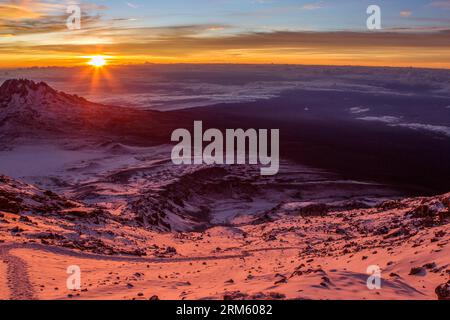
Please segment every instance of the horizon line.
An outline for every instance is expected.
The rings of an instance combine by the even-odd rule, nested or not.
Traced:
[[[144,62],[142,63],[108,64],[106,68],[125,67],[154,66],[178,66],[176,65],[184,66],[188,65],[213,66],[227,65],[244,66],[282,66],[305,67],[326,67],[333,68],[331,67],[352,68],[370,68],[379,69],[383,68],[396,69],[408,69],[431,70],[450,70],[450,65],[447,67],[419,66],[405,65],[374,65],[366,64],[368,65],[360,64],[312,64],[290,63],[278,63],[266,62],[268,63],[260,62],[256,63],[244,62]],[[35,66],[4,66],[0,67],[0,70],[18,70],[41,69],[60,69],[91,68],[89,65],[79,65],[65,66],[61,65]]]

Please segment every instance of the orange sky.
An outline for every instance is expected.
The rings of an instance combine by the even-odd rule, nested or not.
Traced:
[[[57,2],[27,0],[17,1],[5,1],[0,6],[0,68],[39,66],[73,66],[86,64],[92,55],[108,55],[108,64],[150,63],[265,63],[288,64],[345,65],[391,66],[450,68],[450,29],[430,25],[412,28],[389,28],[374,32],[362,29],[344,30],[305,30],[301,28],[286,30],[280,30],[276,28],[261,29],[255,28],[248,29],[219,23],[206,23],[158,26],[139,23],[130,19],[106,18],[91,12],[90,7],[97,8],[92,4],[83,10],[82,30],[68,30],[65,24],[66,17],[64,1]],[[317,9],[311,5],[303,7]]]

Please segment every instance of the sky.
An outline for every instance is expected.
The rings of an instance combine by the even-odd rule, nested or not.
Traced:
[[[352,65],[450,68],[450,0],[333,0],[188,0],[113,0],[82,1],[28,0],[0,0],[0,67],[59,66],[76,66],[86,64],[92,55],[104,55],[110,64],[169,63],[264,63],[287,64]],[[369,16],[366,11],[368,6],[375,4],[381,8],[381,30],[368,30],[366,21]],[[80,30],[69,30],[65,22],[70,15],[66,9],[71,5],[78,5],[81,11]]]

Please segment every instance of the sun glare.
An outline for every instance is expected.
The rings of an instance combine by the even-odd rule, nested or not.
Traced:
[[[105,66],[107,62],[103,56],[93,56],[89,62],[87,63],[90,65],[97,68]]]

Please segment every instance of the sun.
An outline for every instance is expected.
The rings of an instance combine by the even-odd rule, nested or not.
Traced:
[[[94,67],[99,68],[105,66],[107,62],[104,56],[99,55],[97,56],[92,56],[88,64]]]

